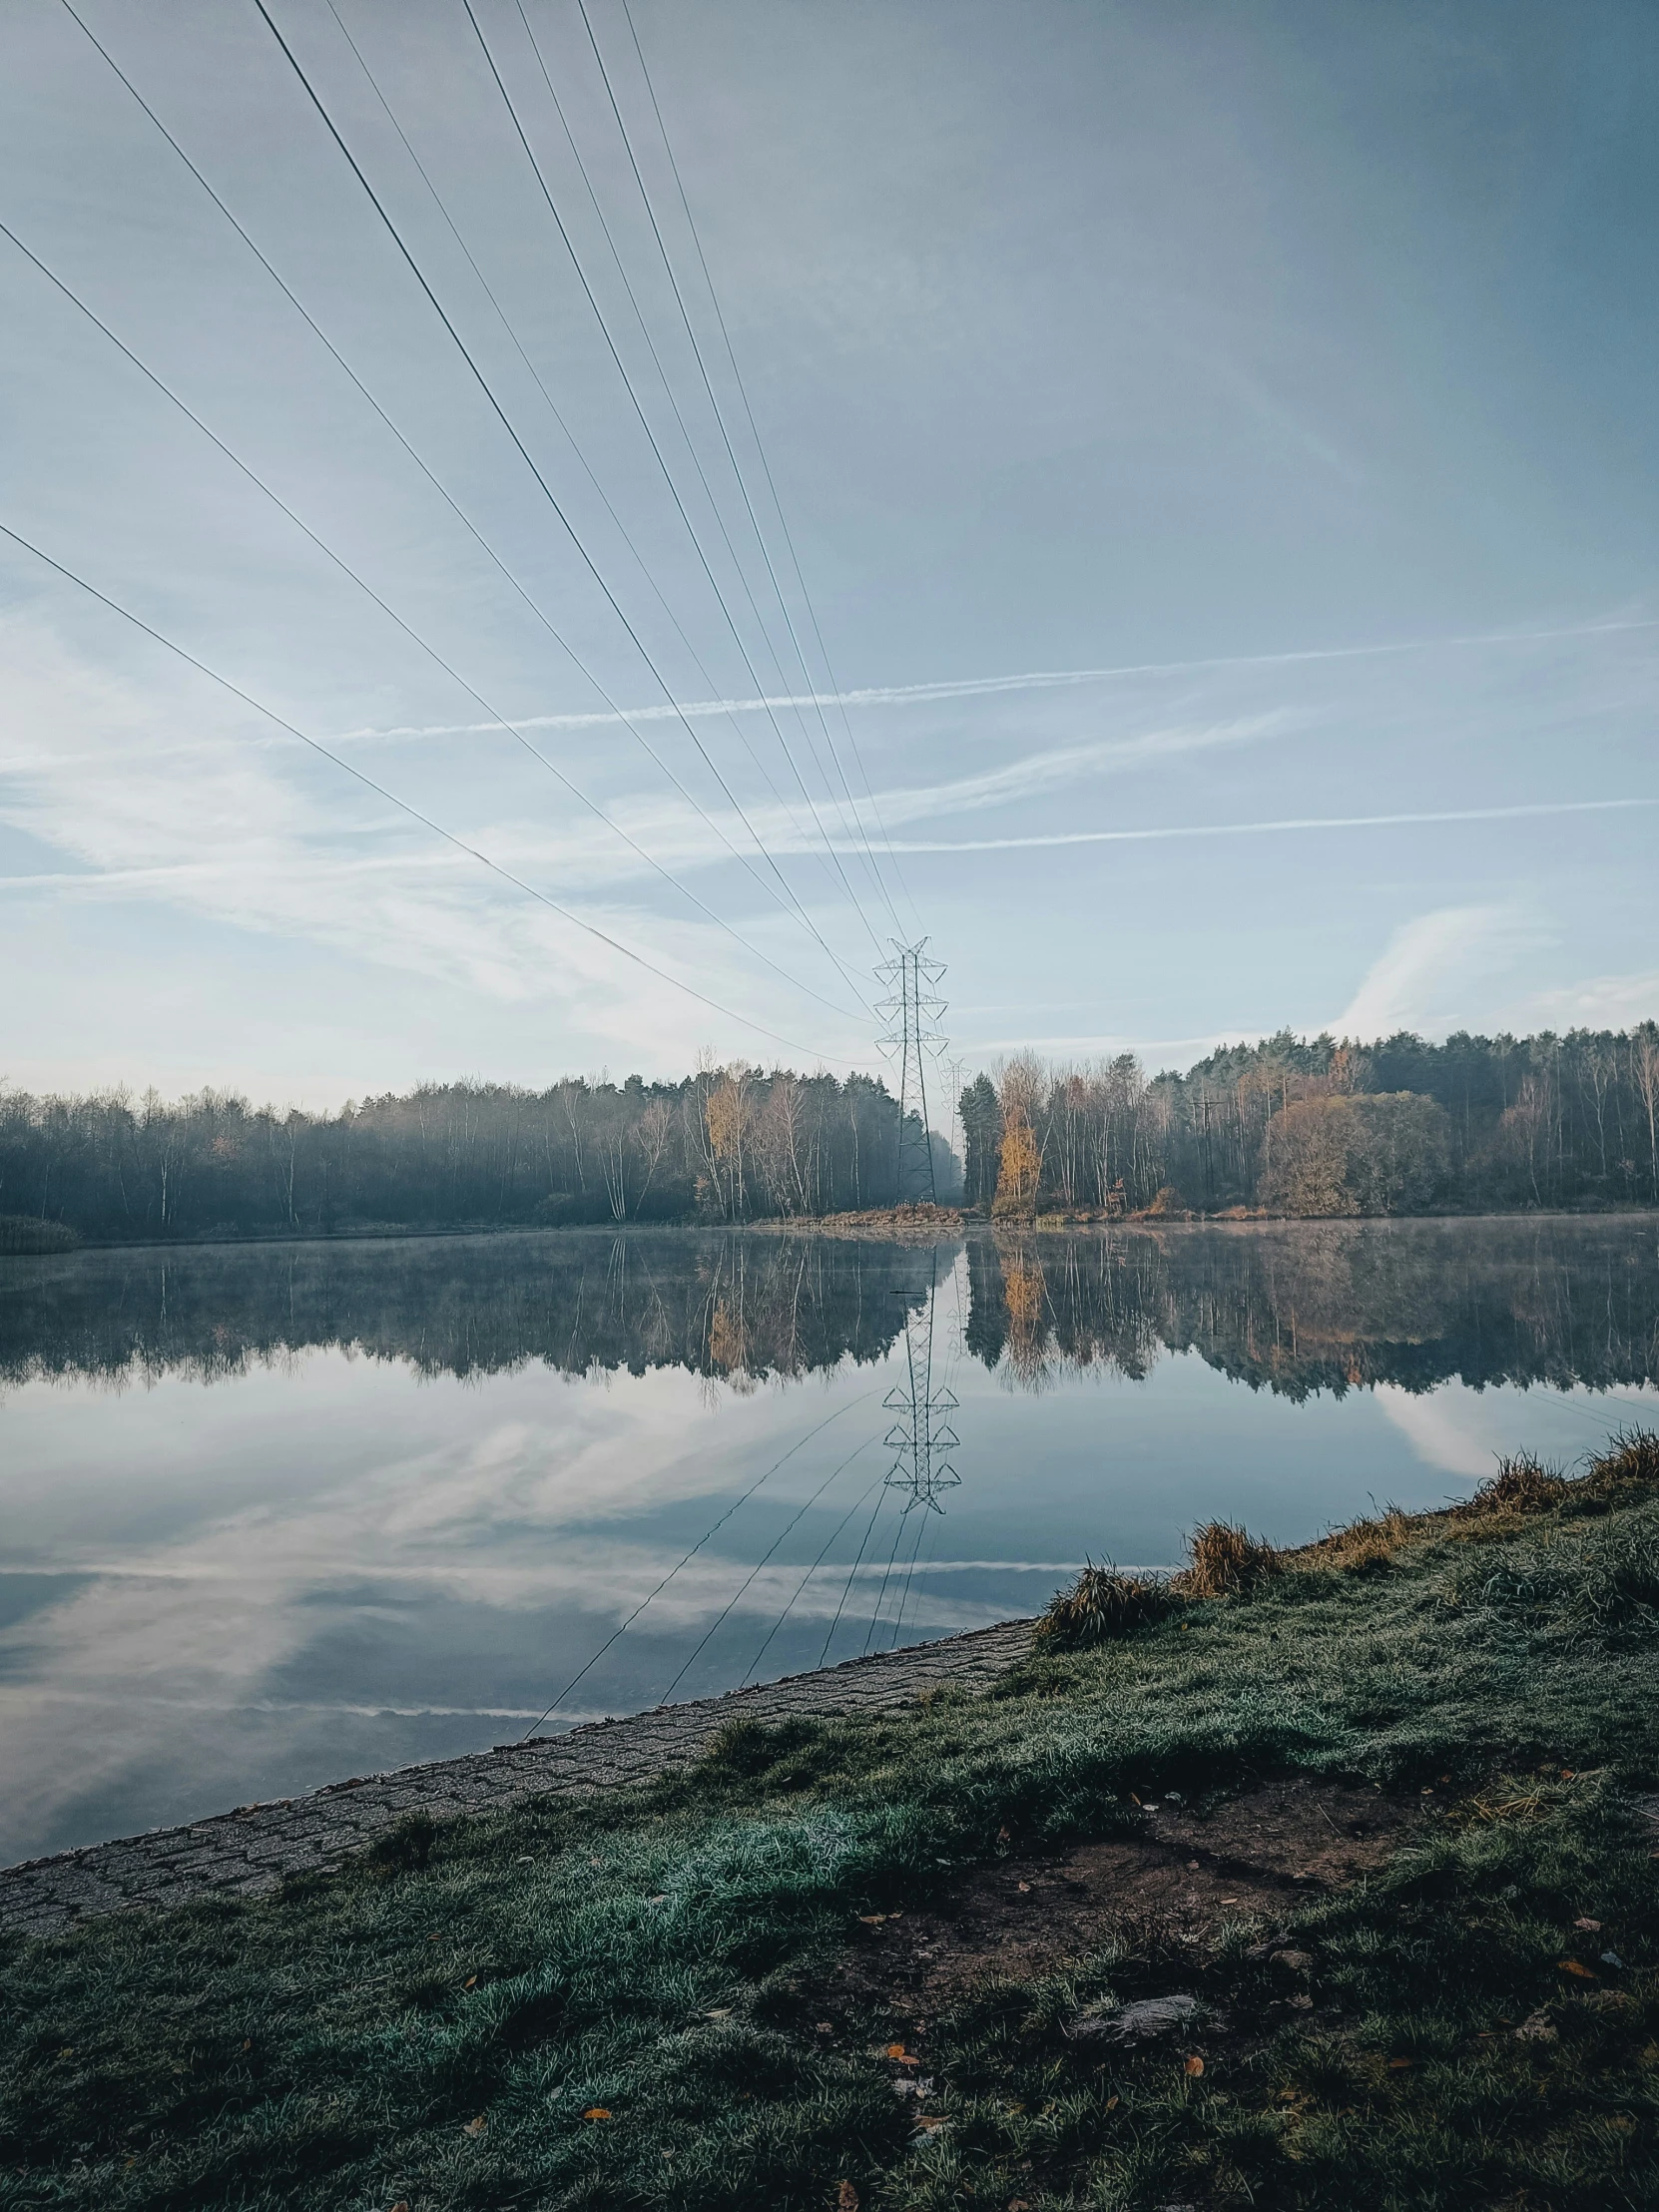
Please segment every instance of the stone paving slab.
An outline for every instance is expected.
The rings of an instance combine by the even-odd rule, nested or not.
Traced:
[[[33,1936],[52,1936],[96,1915],[219,1894],[256,1896],[276,1890],[286,1874],[322,1871],[414,1811],[441,1817],[504,1808],[543,1794],[570,1795],[645,1781],[695,1760],[713,1735],[733,1719],[825,1718],[890,1709],[947,1683],[983,1689],[1027,1653],[1032,1623],[1013,1622],[703,1700],[665,1707],[475,1754],[337,1783],[297,1798],[248,1806],[215,1818],[84,1848],[0,1870],[0,1927]]]

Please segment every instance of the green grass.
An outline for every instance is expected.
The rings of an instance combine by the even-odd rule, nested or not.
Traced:
[[[122,1916],[0,1957],[0,2198],[7,2206],[252,2207],[828,2207],[847,2180],[865,2212],[973,2205],[1381,2207],[1646,2207],[1659,2200],[1659,1838],[1628,1805],[1659,1775],[1659,1448],[1627,1445],[1582,1482],[1364,1540],[1292,1556],[1249,1597],[1193,1601],[1124,1639],[1033,1660],[988,1697],[950,1696],[875,1722],[733,1728],[692,1775],[653,1789],[396,1832],[370,1860],[263,1903]],[[1207,1954],[1125,1934],[1059,1979],[983,1985],[931,2031],[925,2052],[944,2129],[919,2140],[879,2058],[879,2012],[825,2048],[821,1977],[868,1912],[925,1904],[976,1863],[1137,1827],[1136,1797],[1178,1788],[1197,1801],[1286,1768],[1434,1792],[1438,1812],[1381,1876],[1294,1916],[1312,2006],[1287,2019],[1255,1926],[1237,1926]],[[1179,1989],[1205,2006],[1175,2045],[1119,2057],[1062,2032],[1080,2003]],[[1548,2036],[1511,2032],[1544,2007]]]

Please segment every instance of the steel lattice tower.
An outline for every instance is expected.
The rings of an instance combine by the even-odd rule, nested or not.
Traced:
[[[938,1020],[946,1005],[933,988],[945,970],[944,963],[926,956],[926,937],[909,946],[893,939],[893,957],[876,968],[877,977],[888,989],[876,1009],[889,1023],[877,1042],[897,1056],[899,1100],[897,1198],[899,1204],[937,1197],[925,1083],[926,1058],[941,1055],[947,1042]]]
[[[882,1403],[897,1416],[883,1441],[896,1454],[885,1480],[889,1487],[908,1489],[910,1495],[901,1511],[906,1515],[916,1506],[942,1513],[938,1492],[959,1485],[960,1477],[944,1455],[958,1446],[959,1439],[949,1422],[960,1401],[948,1388],[933,1389],[931,1379],[935,1285],[931,1285],[923,1312],[907,1313],[905,1326],[906,1385],[889,1390]]]

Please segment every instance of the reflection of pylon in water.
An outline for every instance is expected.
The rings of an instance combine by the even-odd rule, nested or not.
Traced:
[[[931,1289],[923,1312],[907,1315],[905,1330],[906,1382],[887,1393],[882,1403],[897,1416],[883,1441],[896,1453],[885,1484],[911,1493],[901,1509],[905,1516],[916,1506],[942,1513],[938,1493],[959,1484],[960,1478],[946,1456],[960,1441],[949,1422],[960,1401],[948,1388],[933,1389],[931,1379],[934,1298]]]
[[[877,1041],[898,1056],[899,1111],[896,1197],[900,1204],[924,1199],[936,1203],[937,1194],[925,1082],[926,1055],[939,1056],[947,1043],[937,1020],[946,1005],[933,988],[944,972],[944,963],[925,955],[926,938],[909,947],[893,939],[894,957],[878,966],[876,976],[889,987],[877,1009],[889,1023]]]

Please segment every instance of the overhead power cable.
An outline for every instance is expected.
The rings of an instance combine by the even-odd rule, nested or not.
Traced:
[[[662,385],[663,390],[707,501],[722,541],[736,573],[750,612],[771,656],[782,690],[788,692],[790,685],[784,670],[783,663],[770,636],[766,620],[762,615],[753,591],[743,562],[738,553],[726,524],[721,507],[703,464],[696,441],[675,392],[674,384],[651,331],[649,322],[645,314],[601,202],[596,191],[579,143],[571,127],[534,29],[527,14],[522,0],[516,0],[517,11],[535,57],[548,95],[581,178],[619,277]],[[836,873],[849,896],[855,896],[846,878],[844,870],[840,868],[837,848],[833,847],[826,832],[823,821],[819,814],[817,805],[783,732],[770,702],[766,702],[766,711],[802,797],[805,801],[813,818],[814,825]],[[804,715],[798,707],[797,713],[807,745],[815,765],[830,793],[831,801],[840,813],[838,802],[834,802],[833,791],[829,778],[824,775],[823,765],[819,760]],[[767,780],[769,787],[782,805],[790,812],[766,771],[740,728],[738,733],[750,756]],[[612,109],[623,135],[623,142],[628,151],[631,165],[633,161],[632,151],[613,94],[611,100]],[[841,825],[844,833],[856,843],[857,826],[855,819],[850,826],[843,815]],[[653,437],[653,446],[658,452],[659,460],[672,493],[674,489],[672,478],[668,476],[666,460],[662,455]],[[595,54],[609,93],[609,80],[606,76],[603,60],[595,45]],[[628,382],[627,370],[623,368],[614,343],[611,350],[625,381]],[[664,257],[671,283],[675,288],[678,300],[678,288],[671,266],[667,262],[666,253]],[[643,424],[645,419],[642,407],[630,384],[630,395],[635,398],[636,412],[640,414]],[[710,397],[715,407],[717,423],[720,419],[718,405],[710,386]],[[877,892],[885,896],[885,888],[876,877]],[[651,217],[655,231],[655,222],[648,199],[646,204],[647,214]],[[691,332],[688,322],[688,333],[692,336],[693,349],[697,351],[695,332]],[[604,319],[594,301],[596,314],[604,328]],[[729,610],[727,610],[728,626],[736,632]],[[740,492],[744,493],[747,502],[747,493],[739,474]],[[566,243],[575,261],[574,249],[566,235]],[[755,671],[746,654],[746,662],[753,677]],[[703,559],[704,573],[709,573],[707,560]],[[765,543],[761,541],[762,556],[766,558]],[[788,609],[784,607],[786,625],[789,620]],[[808,691],[812,691],[812,681],[808,675]],[[650,424],[646,423],[647,436],[651,437]],[[704,383],[708,387],[708,377],[704,371]],[[593,44],[591,26],[589,31],[590,43]],[[590,302],[595,298],[589,287]],[[697,545],[699,554],[702,559],[702,547]],[[727,448],[730,456],[730,441],[726,440]],[[660,251],[662,243],[659,235],[658,242]],[[692,527],[687,517],[688,531]],[[716,584],[717,596],[722,596]],[[578,276],[583,274],[578,265]],[[609,343],[610,335],[607,329],[606,334]],[[696,544],[696,535],[693,531],[694,544]],[[741,638],[739,651],[743,651]],[[635,165],[636,180],[639,174]],[[793,823],[795,819],[791,812],[790,817]],[[682,505],[681,512],[684,517],[685,511]],[[559,220],[555,209],[555,221]],[[702,366],[700,354],[698,366]],[[560,224],[562,234],[565,227]],[[682,304],[682,316],[684,320],[684,310]],[[724,423],[721,427],[724,437]],[[819,715],[822,722],[822,708]],[[544,184],[544,195],[547,189]],[[713,584],[712,574],[710,579]]]
[[[546,501],[693,744],[805,924],[855,992],[860,987],[809,916],[682,709],[660,668],[579,536],[559,500],[436,293],[281,31],[265,0],[253,0],[299,83],[485,398],[535,480]]]
[[[622,8],[707,290],[789,556],[842,727],[895,878],[919,928],[921,919],[887,832],[838,685],[754,413],[667,129],[628,0],[621,0]]]
[[[661,877],[750,954],[794,987],[847,1018],[858,1018],[785,970],[725,919],[644,847],[528,739],[345,560],[336,552],[63,280],[2,221],[1,233],[192,424],[421,651],[504,729],[575,798]]]
[[[701,344],[698,338],[666,242],[659,224],[651,196],[634,149],[633,141],[619,103],[614,85],[597,38],[586,4],[586,0],[578,0],[578,7],[593,55],[604,85],[611,111],[627,155],[631,171],[649,222],[652,233],[666,274],[668,277],[687,337],[691,345],[708,399],[721,435],[725,451],[740,492],[746,512],[776,597],[785,622],[786,628],[805,682],[808,694],[816,710],[830,761],[839,779],[849,813],[842,813],[839,802],[834,799],[833,787],[828,774],[819,760],[806,722],[805,713],[801,716],[803,730],[810,750],[813,754],[814,762],[830,793],[831,799],[841,817],[843,830],[862,842],[865,864],[880,896],[886,905],[895,927],[901,927],[898,915],[885,881],[875,860],[862,820],[841,766],[828,722],[825,716],[822,702],[818,696],[817,688],[806,660],[790,609],[773,561],[770,550],[752,499],[742,466],[740,462],[726,423],[725,415],[708,368]],[[519,13],[530,33],[532,45],[536,43],[524,11],[524,0],[515,0]],[[757,623],[761,622],[758,608],[754,608],[754,601],[751,595],[751,605],[755,612]],[[779,666],[779,674],[783,679],[783,669],[780,661]],[[654,360],[657,352],[653,345],[652,350]],[[630,298],[633,298],[632,286],[629,286]],[[737,562],[737,555],[733,550],[733,560]],[[540,51],[538,46],[537,51],[539,61]],[[677,420],[680,411],[676,408]],[[709,488],[705,478],[705,489]],[[667,379],[665,374],[664,381],[667,387]],[[710,497],[713,504],[713,495],[711,491]],[[584,180],[587,175],[584,166]],[[636,314],[639,311],[636,302]],[[642,317],[642,329],[645,324]],[[688,433],[688,445],[691,443]],[[626,274],[623,280],[627,282]],[[701,466],[698,473],[702,475]],[[738,565],[742,574],[741,564]],[[666,145],[666,130],[664,134]],[[815,821],[817,816],[815,807]],[[543,69],[545,75],[545,63]],[[659,125],[661,120],[659,113]],[[620,270],[620,258],[618,264]],[[728,545],[730,550],[730,539]]]
[[[717,505],[700,465],[695,447],[682,417],[669,382],[636,299],[601,206],[549,72],[528,20],[524,18],[526,30],[554,109],[568,142],[616,266],[661,377],[672,408],[707,494],[718,525],[736,564],[736,559]],[[765,783],[767,789],[798,835],[806,842],[810,840],[789,803],[779,790],[769,768],[751,743],[731,704],[723,701],[722,710],[734,734]],[[677,617],[669,610],[660,590],[656,595],[670,614],[670,619],[712,695],[720,700],[724,689],[709,672],[705,663],[687,636]],[[748,593],[747,582],[738,563],[740,576]],[[754,609],[753,595],[749,594],[752,611],[759,612]],[[826,864],[821,856],[820,865]]]
[[[836,1055],[823,1055],[722,1004],[546,893],[302,730],[9,525],[0,521],[0,534],[284,732],[444,841],[627,960],[715,1012],[793,1050],[850,1065]]]
[[[513,100],[469,0],[461,2],[554,223],[686,531],[756,692],[766,698],[767,688],[755,665],[687,507],[557,206]],[[839,855],[824,829],[769,698],[765,710],[805,797],[846,896],[877,949],[880,941],[846,874]],[[694,466],[701,470],[693,448]]]
[[[454,219],[367,60],[333,1],[328,0],[329,10],[364,77],[493,311],[639,571],[712,697],[722,691],[642,556],[626,524],[600,480]],[[730,704],[721,710],[798,835],[807,837],[762,761],[751,746]],[[656,753],[630,716],[615,710],[648,755],[701,814],[702,809]],[[746,856],[736,855],[753,876],[753,864]],[[769,896],[780,897],[776,887],[768,883]],[[610,700],[589,672],[589,680]]]
[[[775,885],[755,872],[753,862],[740,851],[694,796],[674,775],[672,769],[658,755],[625,709],[620,708],[595,674],[584,662],[544,610],[527,590],[493,546],[459,504],[334,344],[284,278],[281,276],[174,135],[98,38],[70,0],[61,0],[66,11],[301,317],[319,341],[423,475],[572,664],[636,738],[655,764],[760,888],[770,897],[786,903],[786,910],[794,911],[786,902],[782,901]],[[606,814],[582,792],[514,724],[502,723],[509,734],[543,766],[660,873],[666,872]],[[729,926],[674,877],[675,885],[724,928]],[[543,385],[544,395],[562,429],[566,428]],[[821,996],[805,985],[797,985],[811,995]],[[821,998],[820,1003],[832,1006],[832,1002]],[[845,1013],[846,1009],[832,1007],[832,1010]],[[340,26],[349,44],[349,34]],[[398,128],[395,117],[391,117],[394,128]],[[777,966],[764,955],[768,965]],[[604,499],[603,491],[594,481]],[[583,459],[577,448],[578,459]]]

